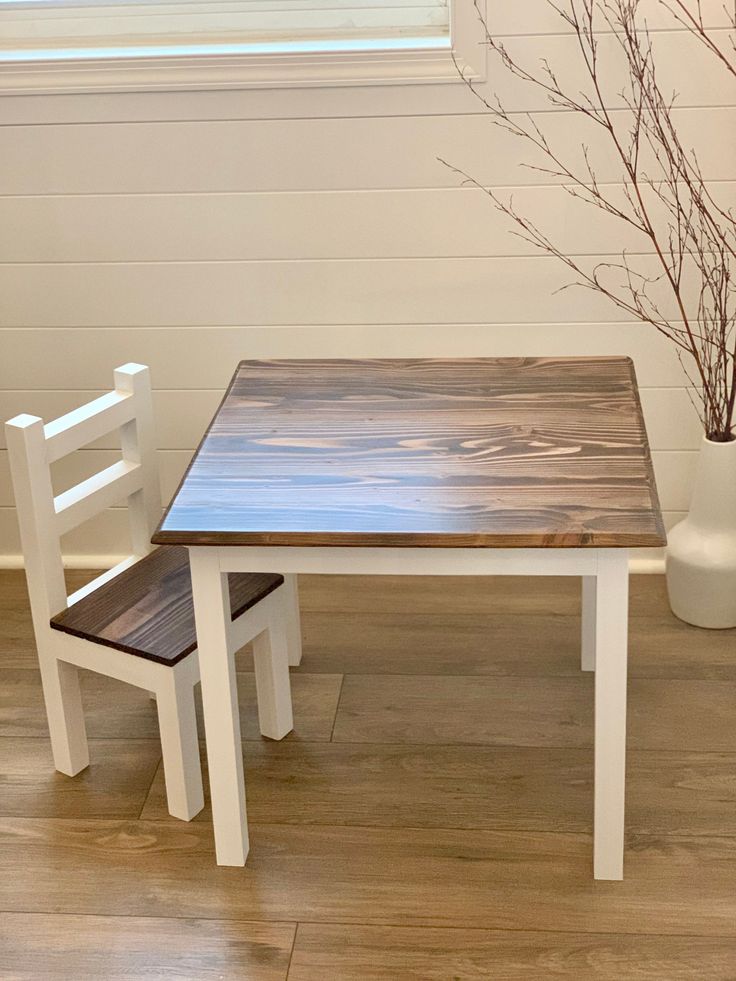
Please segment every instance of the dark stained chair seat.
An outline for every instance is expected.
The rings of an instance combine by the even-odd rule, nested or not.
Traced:
[[[174,665],[195,649],[196,639],[190,574],[187,550],[182,547],[164,546],[157,549],[53,618],[50,624],[54,629],[126,652],[164,665]],[[252,607],[283,583],[282,576],[265,573],[229,574],[230,600],[233,620]]]

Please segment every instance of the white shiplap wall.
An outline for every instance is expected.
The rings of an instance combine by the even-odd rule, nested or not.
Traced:
[[[132,359],[151,365],[155,384],[164,494],[170,496],[239,358],[263,356],[630,354],[635,359],[664,509],[671,524],[686,510],[700,432],[675,355],[654,331],[627,321],[598,295],[574,290],[554,292],[568,280],[565,271],[515,238],[481,192],[463,187],[436,157],[445,157],[483,182],[513,192],[516,205],[556,232],[564,249],[581,256],[603,256],[619,248],[648,251],[609,220],[592,216],[552,181],[525,167],[520,145],[489,123],[462,85],[410,85],[328,89],[0,98],[0,417],[26,410],[50,418],[92,397],[109,384],[113,366]],[[736,180],[736,94],[726,75],[650,0],[662,75],[680,90],[678,121],[684,140],[696,144],[704,172],[723,201],[732,201]],[[522,57],[570,64],[570,44],[543,0],[507,5],[490,0],[494,22]],[[126,550],[122,513],[114,510],[70,536],[66,549],[73,555],[115,554]],[[568,113],[544,111],[546,131],[570,147],[587,138],[601,181],[617,181],[614,158]],[[0,446],[0,563],[20,551],[5,451]],[[63,466],[57,476],[60,488],[108,464],[114,444],[103,441]],[[491,65],[491,84],[515,110],[544,110],[537,97],[515,87]],[[707,10],[711,24],[723,26],[723,8],[718,0]]]

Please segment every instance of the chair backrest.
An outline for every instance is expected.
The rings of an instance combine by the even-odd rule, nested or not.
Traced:
[[[155,450],[150,375],[148,368],[131,362],[114,370],[114,390],[45,425],[41,418],[23,413],[4,424],[35,632],[48,630],[50,618],[151,551],[150,538],[161,516],[161,500]],[[127,498],[133,555],[73,594],[67,597],[60,542],[61,536],[108,507]],[[122,459],[55,497],[50,465],[74,451],[119,428],[121,436]]]

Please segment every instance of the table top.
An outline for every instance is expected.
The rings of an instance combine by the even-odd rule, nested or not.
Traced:
[[[665,538],[633,366],[627,357],[592,358],[292,360],[240,362],[222,403],[152,541],[158,544],[215,545],[478,547],[631,547],[663,545]]]

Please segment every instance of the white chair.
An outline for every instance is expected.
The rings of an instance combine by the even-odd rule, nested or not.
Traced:
[[[150,538],[162,514],[153,435],[153,418],[149,369],[129,363],[114,371],[115,390],[45,425],[39,417],[21,414],[6,423],[6,435],[46,708],[56,769],[73,777],[90,763],[77,668],[89,669],[152,692],[156,697],[169,812],[188,821],[203,808],[203,793],[193,690],[199,676],[187,549],[172,547],[152,548]],[[229,576],[232,614],[231,640],[233,652],[253,640],[260,729],[264,736],[281,740],[293,727],[288,665],[300,661],[299,625],[294,583],[273,574]],[[128,503],[133,555],[70,596],[66,592],[59,537],[111,505],[126,499]],[[52,486],[50,464],[117,428],[121,432],[122,460],[55,497]]]

